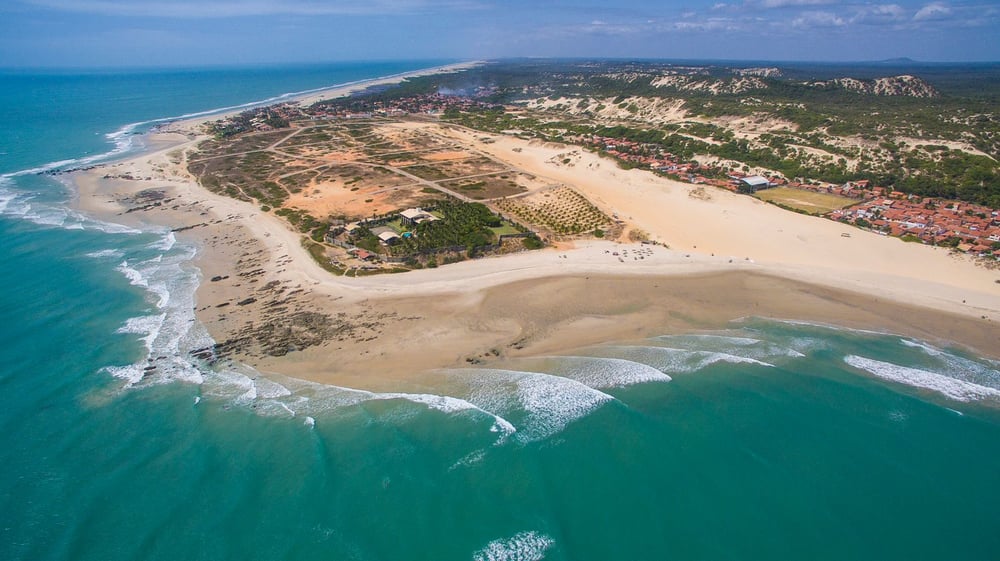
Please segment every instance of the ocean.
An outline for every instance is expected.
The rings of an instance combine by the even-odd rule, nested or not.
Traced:
[[[1000,540],[1000,363],[891,334],[760,318],[746,318],[721,331],[657,337],[625,345],[612,342],[564,356],[515,360],[498,369],[473,368],[420,374],[425,393],[378,394],[260,374],[239,364],[211,369],[189,355],[212,342],[191,311],[200,274],[191,262],[196,250],[161,229],[136,230],[72,211],[73,189],[41,171],[89,165],[142,150],[141,133],[163,120],[273,99],[292,93],[443,64],[447,61],[175,70],[0,72],[0,341],[0,560],[208,559],[361,560],[849,559],[998,559]]]

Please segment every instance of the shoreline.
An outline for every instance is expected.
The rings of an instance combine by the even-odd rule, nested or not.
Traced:
[[[396,74],[321,87],[300,92],[289,92],[263,100],[250,102],[231,107],[223,108],[196,113],[191,116],[180,116],[176,118],[163,118],[147,121],[151,123],[163,122],[162,128],[158,126],[143,137],[160,132],[196,127],[213,120],[237,114],[250,109],[280,103],[295,102],[307,105],[320,101],[350,96],[376,86],[397,84],[409,78],[456,72],[482,65],[486,61],[474,60],[403,72]]]
[[[203,277],[196,294],[196,318],[207,327],[223,356],[248,364],[260,371],[369,390],[393,390],[413,383],[414,373],[437,368],[496,363],[506,358],[563,353],[585,346],[664,334],[724,328],[737,318],[756,317],[802,321],[916,337],[940,346],[955,344],[991,358],[1000,358],[1000,284],[985,285],[1000,275],[928,247],[904,244],[816,217],[805,217],[719,190],[709,202],[688,197],[691,186],[635,170],[627,172],[573,146],[547,145],[503,137],[484,148],[542,176],[574,185],[602,208],[617,210],[632,226],[673,247],[586,240],[569,249],[549,249],[470,261],[395,275],[354,278],[335,277],[321,268],[302,247],[299,236],[280,219],[249,204],[210,193],[188,176],[182,154],[197,142],[190,128],[203,120],[172,124],[146,136],[148,151],[127,160],[72,174],[80,209],[112,221],[169,228],[199,249],[195,262]],[[769,226],[760,239],[741,238],[730,233],[758,221]],[[558,165],[552,156],[575,150],[573,166]],[[922,274],[899,274],[900,263],[924,268]],[[632,260],[620,260],[611,253],[625,250]],[[103,178],[124,173],[143,179]],[[843,229],[856,234],[850,240],[839,237]],[[445,134],[466,134],[444,126]]]

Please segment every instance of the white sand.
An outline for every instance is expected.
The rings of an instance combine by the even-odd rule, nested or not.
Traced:
[[[709,187],[710,201],[688,195],[696,186],[664,178],[642,170],[621,170],[614,162],[577,148],[499,136],[493,144],[480,144],[478,148],[533,173],[573,186],[603,209],[614,213],[674,250],[706,258],[713,256],[738,261],[750,260],[759,271],[826,286],[846,289],[952,312],[1000,317],[1000,271],[987,269],[968,256],[952,254],[948,250],[904,242],[820,218],[792,213],[747,196]],[[578,152],[569,165],[562,165],[559,155],[572,151]],[[453,132],[474,143],[476,134]]]

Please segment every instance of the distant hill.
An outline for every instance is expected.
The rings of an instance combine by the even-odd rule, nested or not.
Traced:
[[[715,95],[724,94],[738,94],[754,90],[768,89],[768,84],[762,79],[753,75],[736,78],[724,79],[719,79],[711,77],[696,77],[681,75],[667,75],[654,78],[650,81],[650,85],[657,88],[671,88],[681,92],[701,92]]]
[[[673,90],[679,92],[699,92],[713,95],[736,94],[769,89],[775,80],[781,79],[783,73],[777,68],[730,69],[731,76],[722,77],[706,75],[708,71],[698,72],[687,70],[683,73],[673,71],[654,76],[635,73],[630,76],[632,84],[642,79],[649,79],[649,85],[655,88]],[[840,77],[827,80],[815,80],[804,82],[806,86],[817,89],[842,90],[865,95],[929,98],[939,97],[940,93],[930,84],[921,78],[907,74],[902,75],[864,79],[852,77]]]
[[[760,61],[748,66],[725,61],[711,64],[693,62],[592,60],[496,62],[461,73],[416,78],[393,90],[393,95],[433,94],[445,88],[473,92],[476,99],[508,108],[456,113],[460,124],[492,132],[519,131],[519,135],[560,142],[595,134],[649,145],[684,162],[697,161],[722,174],[726,170],[837,184],[862,180],[918,196],[957,199],[1000,209],[1000,63],[931,63],[894,59],[880,63],[771,63]]]
[[[890,77],[883,77],[870,80],[863,80],[847,77],[823,81],[811,82],[807,84],[812,87],[823,88],[838,88],[862,94],[886,96],[903,96],[923,98],[931,98],[940,96],[938,91],[923,79],[910,75],[901,75]]]
[[[896,66],[917,65],[921,63],[908,57],[899,57],[897,58],[893,58],[876,61],[872,64],[892,66]]]

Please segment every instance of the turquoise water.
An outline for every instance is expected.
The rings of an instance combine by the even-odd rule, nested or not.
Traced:
[[[279,378],[267,379],[237,364],[211,371],[187,353],[211,342],[190,311],[197,272],[189,263],[194,251],[162,231],[140,231],[100,222],[69,210],[71,191],[51,178],[18,171],[136,149],[150,121],[262,100],[286,93],[440,64],[430,63],[156,72],[0,76],[0,257],[5,285],[0,297],[0,559],[455,559],[996,559],[1000,546],[1000,368],[997,363],[895,336],[759,319],[743,321],[722,332],[653,338],[638,344],[597,346],[566,357],[526,359],[487,369],[436,372],[420,376],[421,393],[375,394]]]

